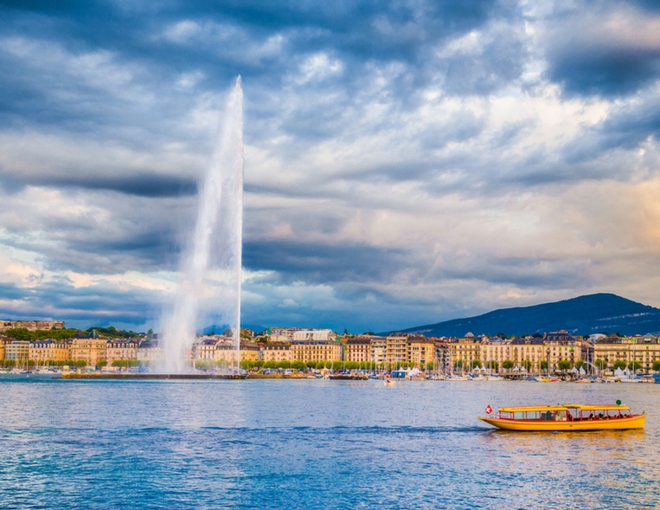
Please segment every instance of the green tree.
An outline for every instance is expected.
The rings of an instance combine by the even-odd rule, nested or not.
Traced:
[[[494,360],[490,360],[486,362],[486,367],[492,369],[492,370],[496,370],[499,368],[499,364],[498,361]]]
[[[571,362],[567,360],[559,360],[557,365],[560,370],[565,371],[570,370],[571,368]]]
[[[108,363],[107,360],[101,360],[97,362],[97,366],[98,368],[102,368],[106,366],[107,366]]]
[[[291,362],[287,360],[283,360],[278,363],[278,367],[276,368],[286,369],[290,369],[291,367]]]
[[[128,359],[126,360],[114,360],[111,365],[111,366],[116,367],[137,367],[141,365],[141,361],[132,359]]]
[[[575,364],[575,366],[578,370],[584,366],[584,361],[580,360],[578,360]]]
[[[454,367],[456,370],[460,370],[463,366],[465,362],[461,359],[459,359],[454,363]]]
[[[33,336],[30,331],[26,328],[13,328],[6,330],[3,334],[8,337],[13,338],[20,341],[28,341],[33,340]]]
[[[263,368],[268,369],[273,369],[277,368],[278,362],[273,360],[268,360],[270,361],[265,361],[263,365]]]
[[[636,361],[631,361],[628,365],[629,370],[635,372],[641,369],[642,368],[642,364]]]
[[[472,361],[472,368],[482,368],[482,366],[483,366],[481,361],[477,359],[476,359]]]
[[[655,361],[654,363],[653,361],[652,367],[653,371],[658,372],[660,371],[660,361]]]
[[[264,363],[264,361],[262,360],[256,360],[252,363],[254,363],[254,367],[258,368],[263,367]]]
[[[509,370],[513,368],[514,367],[514,363],[512,360],[508,360],[508,359],[503,361],[502,366],[505,370]]]
[[[530,370],[532,366],[532,362],[529,360],[524,360],[522,363],[522,365],[525,369],[526,371],[530,371]]]
[[[607,368],[607,363],[605,360],[601,359],[597,359],[595,362],[595,366],[600,370]]]
[[[317,368],[317,364],[318,365],[316,361],[309,361],[307,362],[306,363],[306,367],[310,369],[314,369]]]
[[[340,361],[333,361],[331,365],[333,370],[340,370],[344,368],[344,362]]]
[[[539,364],[540,369],[543,370],[547,370],[548,368],[548,361],[546,360],[541,360]]]
[[[291,367],[297,370],[303,370],[307,368],[307,367],[306,363],[300,360],[296,360],[291,363]]]
[[[430,361],[426,363],[426,370],[431,371],[435,369],[435,362],[431,361]]]
[[[625,361],[621,360],[618,360],[614,362],[613,366],[615,370],[618,369],[624,370],[626,368],[627,364]]]

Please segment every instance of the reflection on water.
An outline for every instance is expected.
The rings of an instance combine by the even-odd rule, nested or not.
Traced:
[[[390,388],[374,382],[306,381],[9,381],[3,378],[0,384],[0,493],[4,507],[174,508],[179,507],[266,508],[404,508],[529,507],[586,508],[655,506],[660,499],[658,426],[655,405],[660,385],[553,385],[517,383],[405,382]],[[610,402],[620,399],[637,411],[648,410],[646,431],[566,433],[516,433],[492,429],[476,419],[488,403],[496,406],[566,402]]]

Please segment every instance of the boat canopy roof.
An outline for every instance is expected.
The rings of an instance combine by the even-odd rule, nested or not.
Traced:
[[[612,404],[591,405],[575,404],[561,404],[563,405],[533,406],[524,406],[504,407],[497,409],[501,412],[523,412],[546,411],[559,411],[578,408],[582,410],[590,411],[601,410],[629,410],[631,409],[627,406]]]

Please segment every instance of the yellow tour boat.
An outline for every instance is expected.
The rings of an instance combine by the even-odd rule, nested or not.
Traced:
[[[579,431],[602,430],[619,430],[644,429],[646,414],[633,414],[628,406],[622,406],[618,400],[617,404],[595,405],[568,404],[552,406],[535,406],[507,407],[499,408],[497,413],[492,416],[478,418],[483,421],[501,429],[516,431]],[[486,408],[487,414],[491,415],[492,411],[490,405]]]

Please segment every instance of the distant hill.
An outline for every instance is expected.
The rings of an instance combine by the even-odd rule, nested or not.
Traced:
[[[573,334],[586,335],[601,332],[628,334],[660,333],[660,309],[638,303],[613,294],[601,293],[545,304],[496,310],[482,315],[468,318],[451,320],[439,323],[399,330],[406,333],[415,333],[438,337],[462,337],[470,331],[475,335],[504,333],[508,335],[516,335],[540,333],[563,330]]]

